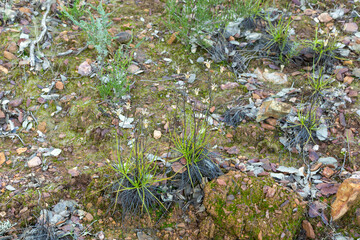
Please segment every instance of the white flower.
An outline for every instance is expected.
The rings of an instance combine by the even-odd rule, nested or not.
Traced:
[[[195,95],[197,96],[199,93],[200,89],[199,88],[195,88],[194,91]]]
[[[143,121],[144,127],[144,128],[148,128],[149,121],[146,119]]]
[[[141,113],[144,115],[148,115],[150,113],[146,110],[148,109],[143,108],[145,109],[142,109]]]
[[[176,67],[177,74],[180,74],[181,70],[179,66]]]
[[[226,69],[226,67],[222,66],[220,66],[220,73],[223,73]]]
[[[205,98],[202,98],[202,102],[205,103],[209,103],[209,97]]]
[[[216,85],[218,84],[212,83],[211,88],[212,91],[216,91],[218,86]]]
[[[209,60],[205,61],[204,62],[204,63],[207,69],[208,68],[209,69],[211,65],[211,61]]]
[[[190,78],[190,75],[188,71],[185,75],[185,78],[188,79]]]
[[[131,108],[130,102],[127,102],[125,106],[126,109],[128,110],[132,109]]]

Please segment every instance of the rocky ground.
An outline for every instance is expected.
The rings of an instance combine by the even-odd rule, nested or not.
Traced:
[[[274,1],[272,8],[266,9],[276,22],[281,15],[291,18],[291,41],[311,41],[315,36],[337,44],[332,56],[323,61],[324,77],[330,79],[328,84],[318,92],[314,115],[310,115],[314,98],[313,90],[309,84],[315,66],[310,64],[317,54],[305,48],[287,64],[280,62],[277,55],[266,55],[261,51],[267,36],[260,24],[244,32],[243,20],[233,21],[217,32],[207,34],[201,45],[196,39],[189,44],[167,24],[168,18],[165,2],[157,0],[129,1],[106,1],[105,9],[113,23],[108,30],[112,36],[117,36],[108,47],[110,60],[117,49],[124,48],[133,58],[127,69],[130,86],[129,94],[120,99],[105,99],[100,96],[98,87],[101,83],[97,75],[99,67],[98,54],[94,46],[86,45],[86,33],[60,14],[62,1],[15,1],[1,5],[0,106],[0,239],[69,239],[338,239],[360,239],[360,177],[359,166],[360,140],[359,136],[360,110],[358,97],[360,72],[359,56],[360,42],[359,1]],[[114,202],[111,186],[116,180],[116,175],[111,167],[117,160],[117,138],[123,151],[121,155],[128,155],[138,132],[138,126],[143,124],[142,134],[148,138],[150,158],[164,175],[183,174],[185,164],[182,159],[175,162],[171,144],[171,131],[180,126],[176,113],[184,102],[198,114],[195,118],[208,122],[211,139],[207,147],[211,163],[220,168],[215,177],[203,178],[197,186],[184,185],[175,177],[175,183],[169,178],[160,182],[165,209],[151,209],[150,215],[132,216]],[[300,123],[314,117],[315,126],[306,128]],[[252,52],[251,57],[245,59],[244,51]]]

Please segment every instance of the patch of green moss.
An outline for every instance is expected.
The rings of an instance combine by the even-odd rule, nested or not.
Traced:
[[[205,198],[204,203],[218,227],[225,229],[231,234],[240,238],[245,235],[255,238],[261,233],[264,239],[275,239],[284,233],[289,237],[295,235],[299,228],[302,218],[303,208],[299,206],[297,212],[293,214],[293,209],[294,199],[298,197],[296,194],[285,191],[280,186],[276,185],[273,179],[269,178],[258,178],[239,174],[241,178],[223,178],[228,180],[226,186],[215,186],[215,191],[210,189],[214,189],[210,185],[205,188]],[[272,197],[266,197],[263,191],[264,186],[275,188],[275,195]],[[234,200],[226,200],[229,195],[234,195]],[[249,179],[245,185],[243,181],[245,177]],[[287,205],[281,206],[285,201],[288,201]]]

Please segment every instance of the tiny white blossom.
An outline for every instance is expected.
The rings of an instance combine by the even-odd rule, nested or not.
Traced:
[[[222,66],[220,66],[220,73],[223,73],[226,69],[226,67]]]
[[[195,95],[197,96],[199,93],[200,89],[199,88],[195,88],[194,91]]]
[[[149,121],[146,119],[143,121],[144,127],[144,128],[148,128]]]
[[[202,98],[202,102],[205,103],[209,103],[209,98],[208,97],[206,98]]]
[[[209,60],[205,61],[204,62],[204,63],[207,69],[208,68],[209,69],[211,65],[211,61]]]
[[[180,75],[181,70],[179,66],[177,66],[176,70],[178,75],[179,73]]]
[[[126,109],[128,110],[132,109],[131,108],[130,102],[127,102],[125,106]]]
[[[218,86],[216,85],[218,84],[212,83],[211,88],[212,91],[216,91]]]
[[[148,115],[150,113],[146,110],[148,109],[143,108],[145,109],[142,109],[141,113],[144,115]]]
[[[190,78],[190,75],[188,71],[185,75],[185,78],[188,79]]]

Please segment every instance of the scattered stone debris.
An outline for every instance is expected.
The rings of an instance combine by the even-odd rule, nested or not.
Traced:
[[[85,228],[82,223],[85,219],[88,213],[80,209],[78,204],[72,200],[62,200],[51,208],[53,209],[51,210],[42,209],[39,217],[36,224],[25,229],[23,233],[21,234],[20,239],[28,240],[41,238],[46,237],[46,239],[68,239],[69,233],[71,233],[72,239],[85,239],[85,236],[90,234],[91,227]]]

